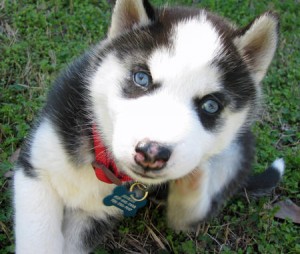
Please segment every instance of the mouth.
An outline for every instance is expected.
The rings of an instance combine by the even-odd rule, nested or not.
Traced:
[[[136,172],[137,171],[132,171],[133,173],[141,177],[151,179],[155,179],[155,177],[147,175],[146,173]]]
[[[163,179],[165,175],[160,172],[147,172],[144,170],[139,170],[139,171],[135,169],[131,169],[131,172],[140,177],[144,179],[155,180]]]

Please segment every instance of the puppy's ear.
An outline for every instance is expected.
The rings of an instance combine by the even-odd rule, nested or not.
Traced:
[[[112,17],[111,26],[108,33],[108,38],[113,38],[119,35],[137,27],[144,26],[150,24],[153,19],[154,21],[154,10],[150,4],[147,0],[117,0],[114,8]]]
[[[256,83],[260,83],[263,78],[264,77],[274,55],[278,42],[279,23],[279,19],[277,14],[271,12],[267,12],[258,17],[251,23],[245,28],[240,30],[234,40],[235,45],[245,61],[249,68],[252,74],[253,78]]]

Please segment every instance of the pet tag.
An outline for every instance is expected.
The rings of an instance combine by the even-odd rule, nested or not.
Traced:
[[[126,217],[131,217],[135,216],[138,209],[143,207],[146,205],[147,201],[146,199],[148,195],[148,191],[146,189],[147,187],[143,184],[137,182],[131,185],[129,190],[124,186],[122,185],[118,186],[114,189],[112,194],[108,196],[103,199],[103,203],[107,206],[113,206],[117,207],[123,211],[123,215]],[[138,194],[142,193],[142,195]]]

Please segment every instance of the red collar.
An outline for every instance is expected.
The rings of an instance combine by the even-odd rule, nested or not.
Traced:
[[[100,136],[97,131],[95,124],[93,127],[93,138],[94,144],[95,160],[92,164],[93,167],[97,178],[101,181],[110,184],[114,183],[115,184],[120,185],[124,182],[131,181],[133,180],[128,176],[124,174],[123,174],[118,170],[116,165],[112,159],[111,156],[102,142]]]

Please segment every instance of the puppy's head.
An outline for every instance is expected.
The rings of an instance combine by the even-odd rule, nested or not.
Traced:
[[[243,29],[237,29],[227,21],[204,10],[183,8],[173,8],[153,9],[148,1],[136,0],[120,0],[116,3],[107,40],[100,46],[102,54],[95,52],[96,57],[100,54],[101,61],[90,81],[90,91],[95,119],[105,143],[108,147],[120,169],[133,178],[146,183],[160,183],[186,175],[212,156],[222,152],[242,132],[249,127],[257,110],[260,94],[260,83],[264,76],[276,49],[278,24],[277,16],[271,13],[266,13],[256,18],[253,22]]]

